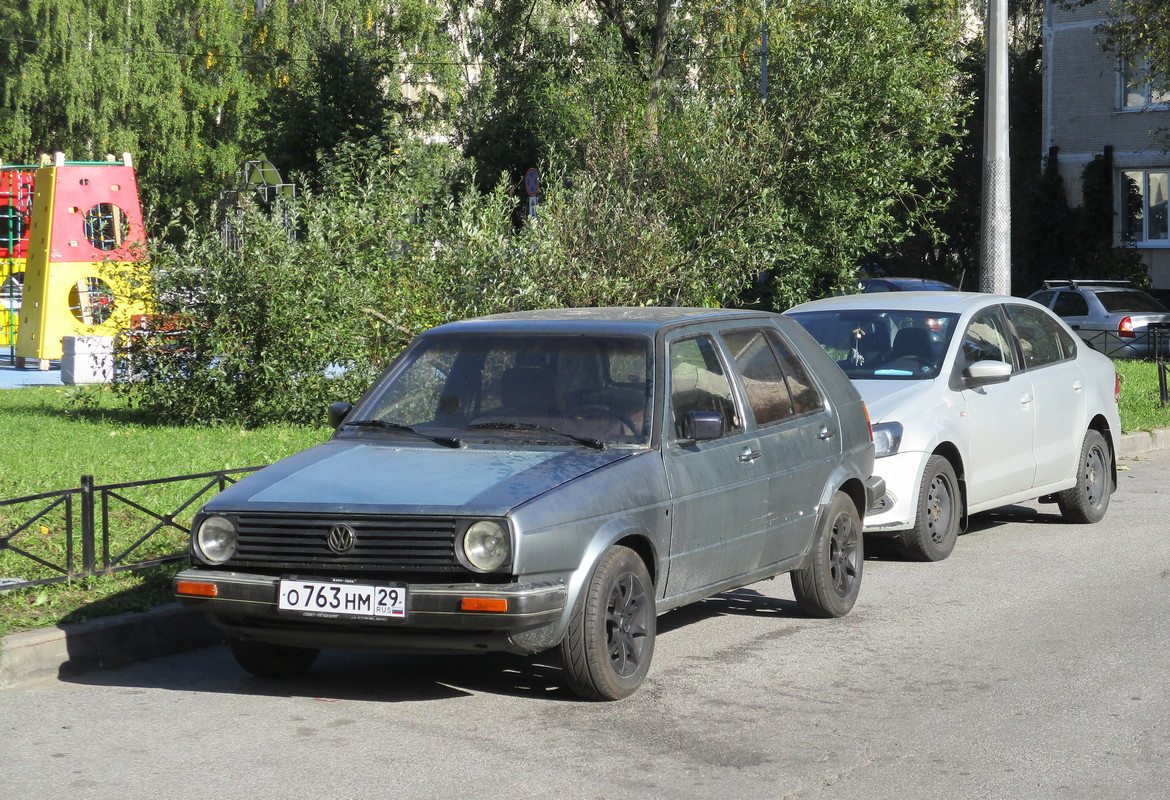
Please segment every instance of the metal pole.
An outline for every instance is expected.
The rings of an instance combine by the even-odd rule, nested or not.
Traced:
[[[767,100],[767,69],[768,63],[767,59],[768,55],[767,25],[766,19],[767,11],[767,0],[763,0],[761,23],[761,91],[760,93],[762,102]]]
[[[982,218],[981,291],[1000,294],[1011,294],[1011,241],[1010,162],[1008,136],[1008,85],[1007,0],[988,0],[986,29],[987,45],[984,135],[984,177]]]
[[[83,575],[93,575],[96,571],[96,554],[95,541],[96,535],[94,493],[94,479],[92,475],[82,475],[80,489],[81,509],[81,523],[82,557]]]

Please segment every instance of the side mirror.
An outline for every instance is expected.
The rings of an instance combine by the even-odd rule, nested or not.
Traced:
[[[715,411],[693,410],[685,413],[682,424],[682,438],[697,441],[707,441],[721,438],[725,434],[723,414]]]
[[[337,429],[352,409],[352,404],[344,401],[336,401],[328,406],[327,415],[328,413],[328,423],[332,429]]]
[[[1011,365],[1003,361],[991,360],[982,360],[969,365],[963,372],[963,388],[977,388],[982,386],[1006,382],[1011,377],[1012,371]]]

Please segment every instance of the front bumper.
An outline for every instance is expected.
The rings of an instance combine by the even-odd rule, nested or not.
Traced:
[[[565,610],[567,593],[564,583],[458,584],[406,584],[407,602],[405,619],[372,621],[339,615],[307,615],[278,609],[279,577],[236,572],[190,569],[181,572],[174,578],[174,594],[181,604],[204,611],[215,625],[231,636],[305,647],[427,652],[507,651],[531,653],[540,637],[531,634],[560,622]],[[466,611],[468,599],[473,607],[487,600],[500,611]]]
[[[885,485],[882,492],[871,505],[864,521],[865,533],[895,535],[900,531],[914,527],[923,465],[927,454],[920,451],[903,451],[898,453],[875,460],[874,471],[880,473]]]

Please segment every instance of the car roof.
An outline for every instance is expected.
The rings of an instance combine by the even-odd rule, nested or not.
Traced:
[[[924,287],[951,287],[946,291],[957,290],[957,288],[948,283],[937,279],[906,277],[875,277],[871,278],[865,278],[858,282],[863,285],[884,282],[901,287],[911,287],[915,286]]]
[[[651,336],[661,329],[684,323],[721,321],[735,319],[773,320],[777,316],[768,312],[744,310],[677,307],[599,307],[549,309],[502,313],[448,323],[427,332],[490,332],[497,333],[518,332],[577,333],[581,332],[638,334]]]
[[[970,292],[937,291],[933,292],[906,292],[878,293],[837,296],[807,302],[791,308],[785,313],[874,308],[910,311],[930,311],[959,314],[997,304],[1010,302],[1042,307],[1031,301],[1012,296]]]

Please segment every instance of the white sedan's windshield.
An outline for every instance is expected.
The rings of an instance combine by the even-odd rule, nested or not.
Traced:
[[[828,311],[811,311],[791,314],[820,344],[850,378],[861,379],[921,380],[938,376],[958,315],[919,311],[908,311],[881,309],[843,309]]]

